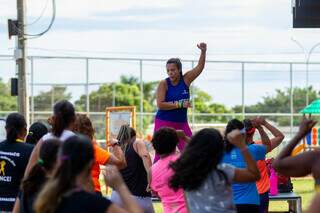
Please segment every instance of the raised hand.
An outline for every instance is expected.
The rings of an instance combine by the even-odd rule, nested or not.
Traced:
[[[257,128],[258,129],[263,127],[261,126],[265,124],[265,121],[263,117],[257,117],[251,120],[253,127]]]
[[[105,182],[108,185],[114,189],[118,189],[124,182],[119,172],[115,166],[109,165],[104,168],[106,169],[103,169],[103,174]]]
[[[207,49],[207,44],[202,42],[202,43],[197,44],[197,47],[202,51],[206,51]]]
[[[260,116],[259,116],[254,120],[257,120],[255,121],[261,125],[264,125],[266,122],[265,118]]]
[[[119,141],[117,139],[113,138],[112,138],[109,143],[109,146],[113,146],[119,143]]]
[[[246,147],[245,140],[245,138],[243,134],[241,134],[240,130],[237,129],[232,131],[228,134],[227,133],[227,138],[230,143],[241,149],[242,148]]]
[[[303,117],[303,118],[300,124],[299,128],[299,132],[301,135],[305,135],[309,133],[315,125],[316,125],[317,121],[315,121],[310,118]]]

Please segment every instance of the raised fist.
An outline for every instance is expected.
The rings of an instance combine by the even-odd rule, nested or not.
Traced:
[[[202,43],[197,44],[197,47],[202,51],[206,51],[207,49],[207,44],[202,42]]]

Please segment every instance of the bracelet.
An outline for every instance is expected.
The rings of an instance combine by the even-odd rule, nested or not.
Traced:
[[[179,103],[179,107],[177,108],[183,108],[184,101],[183,100],[179,100],[178,105]]]

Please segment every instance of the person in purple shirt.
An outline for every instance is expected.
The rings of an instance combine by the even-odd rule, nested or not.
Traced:
[[[180,59],[176,58],[172,58],[167,61],[166,66],[168,78],[161,80],[158,86],[156,96],[158,110],[155,119],[155,123],[154,132],[164,126],[173,128],[177,130],[183,130],[186,135],[190,137],[192,133],[188,123],[187,114],[187,109],[190,105],[189,98],[190,100],[189,88],[192,82],[200,75],[204,68],[205,64],[207,47],[206,43],[201,43],[196,46],[201,50],[200,57],[197,66],[183,74],[182,71],[182,65]],[[180,140],[178,146],[179,150],[183,150],[185,143],[183,140]],[[160,158],[156,153],[154,161],[155,163]]]

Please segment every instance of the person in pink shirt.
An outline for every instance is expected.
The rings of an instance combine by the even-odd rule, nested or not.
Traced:
[[[163,206],[164,213],[188,213],[184,195],[183,189],[179,189],[175,191],[169,187],[169,181],[173,174],[173,170],[168,166],[173,162],[180,156],[176,152],[176,147],[179,142],[179,137],[185,137],[180,139],[189,140],[183,133],[172,128],[167,127],[163,127],[155,132],[152,141],[152,143],[156,153],[161,157],[151,168],[151,188],[153,192],[157,194],[160,198]]]

